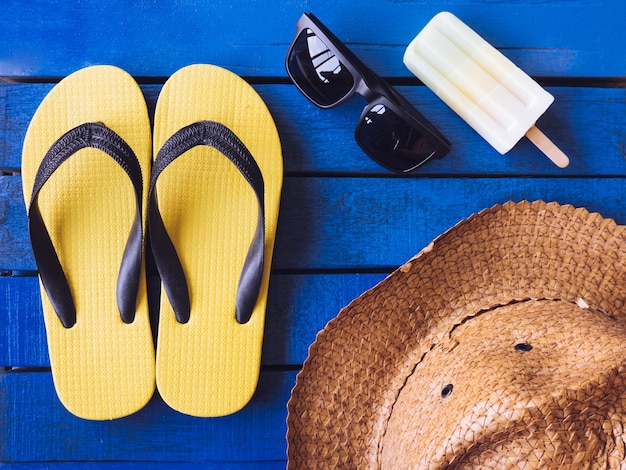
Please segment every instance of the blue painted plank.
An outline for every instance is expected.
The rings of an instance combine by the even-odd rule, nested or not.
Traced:
[[[262,361],[263,366],[300,365],[307,355],[309,345],[314,341],[316,333],[346,305],[352,300],[384,278],[385,273],[373,274],[354,273],[350,274],[274,274],[271,278],[268,302]],[[0,366],[25,367],[50,367],[43,318],[41,311],[39,285],[36,277],[0,277]],[[154,319],[158,318],[158,305],[152,305]],[[155,320],[152,327],[156,331],[157,325]]]
[[[619,0],[599,2],[591,0],[532,1],[454,0],[443,2],[372,0],[360,2],[358,8],[348,1],[342,5],[332,0],[294,1],[270,0],[262,2],[239,0],[200,2],[193,0],[150,2],[129,2],[125,0],[89,0],[78,2],[50,4],[47,0],[8,0],[3,3],[3,13],[0,17],[0,75],[19,76],[63,76],[88,64],[105,63],[121,66],[136,76],[167,76],[186,64],[207,62],[232,68],[237,73],[248,76],[285,76],[283,64],[285,53],[294,33],[295,22],[303,11],[313,11],[368,64],[384,76],[409,76],[401,60],[405,47],[432,16],[443,9],[453,11],[531,74],[547,76],[626,76],[626,60],[622,52],[626,37],[622,24],[626,14],[626,4]]]
[[[451,152],[441,159],[430,162],[414,172],[412,176],[502,175],[565,176],[576,175],[593,176],[626,174],[626,128],[622,125],[626,120],[626,88],[546,87],[555,96],[555,102],[536,123],[570,158],[570,165],[564,169],[558,168],[524,137],[507,155],[501,155],[474,131],[428,89],[418,86],[396,88],[450,140],[452,147]],[[346,173],[391,176],[390,172],[383,170],[360,150],[354,139],[354,129],[365,102],[356,98],[336,109],[324,110],[315,107],[293,89],[267,87],[264,95],[276,117],[278,128],[283,140],[286,170],[293,173],[338,174]]]
[[[24,205],[23,198],[20,201],[21,184],[18,177],[14,176],[0,176],[0,247],[2,247],[2,254],[0,257],[0,271],[5,270],[2,266],[2,264],[15,266],[15,270],[28,269],[28,266],[34,266],[34,260],[29,243],[27,228],[26,210]]]
[[[555,102],[537,124],[570,156],[571,164],[567,169],[559,169],[546,158],[525,138],[510,152],[503,157],[492,148],[429,90],[422,86],[402,86],[397,88],[452,142],[452,151],[442,159],[429,163],[417,171],[415,175],[610,175],[626,175],[626,128],[622,125],[626,120],[626,88],[547,87],[555,97]],[[365,103],[361,98],[355,98],[336,109],[322,110],[309,103],[293,85],[254,85],[256,89],[266,102],[275,119],[282,140],[285,170],[289,174],[305,173],[326,174],[362,174],[386,176],[391,175],[363,153],[355,142],[354,131],[358,118]],[[38,105],[51,88],[52,84],[6,84],[0,84],[0,170],[19,171],[23,139],[30,120]],[[143,85],[143,90],[150,108],[154,107],[161,85]]]
[[[277,461],[269,462],[265,461],[249,462],[223,462],[213,463],[207,462],[203,463],[183,462],[121,462],[57,462],[35,463],[31,462],[25,463],[5,464],[1,464],[3,470],[105,470],[169,470],[173,468],[181,470],[284,470],[286,465],[286,461]]]
[[[12,463],[27,462],[47,462],[120,461],[157,462],[234,463],[256,461],[273,463],[286,461],[286,404],[295,380],[295,372],[266,372],[262,373],[256,396],[242,411],[226,417],[205,419],[186,416],[169,409],[159,397],[155,396],[144,409],[131,416],[112,421],[87,421],[75,417],[65,410],[56,397],[50,372],[13,372],[0,375],[0,430],[0,462]]]
[[[20,278],[0,277],[0,366],[27,367],[49,367],[49,360],[39,290],[39,284],[36,277],[24,277]]]
[[[306,178],[290,177],[285,179],[273,264],[274,269],[289,271],[343,269],[357,270],[370,269],[384,270],[400,265],[457,221],[485,208],[508,200],[539,199],[583,206],[626,223],[623,202],[626,198],[625,178],[521,178],[517,177],[503,178]],[[3,203],[5,216],[0,217],[0,244],[3,248],[0,270],[35,270],[31,254],[18,176],[0,176],[0,199]]]

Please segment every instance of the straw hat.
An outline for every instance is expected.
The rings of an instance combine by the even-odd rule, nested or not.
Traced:
[[[288,452],[290,468],[539,468],[624,468],[626,464],[626,351],[626,234],[623,227],[588,210],[539,201],[499,205],[472,216],[443,234],[409,262],[344,308],[319,334],[299,375],[288,406]]]

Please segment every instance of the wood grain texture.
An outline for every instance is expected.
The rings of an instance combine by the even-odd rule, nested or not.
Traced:
[[[346,305],[352,300],[384,278],[386,274],[356,273],[328,274],[274,274],[271,279],[267,310],[262,365],[271,367],[302,364],[308,353],[308,346],[313,342],[318,331]],[[40,299],[39,284],[35,276],[22,277],[0,277],[0,356],[0,366],[25,367],[50,367]],[[151,307],[153,319],[158,319],[158,303],[153,303]],[[158,295],[157,280],[151,284],[153,294]],[[157,330],[158,323],[153,321],[153,331]]]
[[[0,75],[21,77],[40,76],[64,76],[85,65],[110,64],[122,67],[133,75],[148,76],[168,76],[183,66],[194,63],[213,63],[226,67],[243,76],[284,76],[284,55],[294,33],[295,22],[303,11],[312,11],[377,72],[386,76],[408,76],[401,59],[406,46],[432,16],[442,10],[448,10],[457,15],[530,74],[546,76],[603,76],[622,77],[626,75],[626,61],[617,44],[625,44],[625,33],[622,23],[626,13],[626,4],[617,0],[605,1],[488,1],[456,0],[443,2],[376,0],[361,2],[358,7],[327,0],[285,2],[281,0],[258,2],[239,0],[202,2],[191,0],[172,2],[129,2],[122,0],[108,0],[105,4],[95,0],[50,5],[46,0],[29,1],[9,0],[3,4],[5,13],[0,19],[3,38],[0,44]]]
[[[613,88],[551,87],[547,88],[555,97],[555,102],[539,120],[537,125],[570,157],[571,163],[565,170],[557,168],[525,138],[506,155],[500,155],[429,90],[423,86],[401,86],[396,88],[451,141],[452,151],[440,160],[433,161],[414,172],[415,176],[428,175],[626,175],[626,128],[621,124],[626,121],[626,88]],[[364,174],[389,177],[390,173],[375,163],[361,151],[354,139],[354,130],[365,102],[362,98],[356,97],[340,107],[329,110],[320,110],[303,97],[294,85],[272,84],[254,86],[266,102],[275,119],[282,141],[286,174]],[[0,153],[0,170],[19,171],[23,139],[30,120],[40,102],[54,85],[50,84],[0,84],[0,95],[5,97],[0,103]],[[142,85],[150,109],[154,108],[161,85]]]
[[[536,199],[583,206],[625,224],[623,202],[626,198],[623,178],[559,178],[535,177],[477,178],[464,177],[432,178],[290,177],[285,178],[273,265],[274,269],[294,271],[340,269],[387,269],[399,266],[443,232],[460,220],[487,207],[510,200]],[[4,202],[7,216],[2,219],[0,227],[0,245],[4,250],[0,262],[0,270],[35,270],[31,254],[18,176],[1,176],[0,181],[0,201]]]
[[[251,403],[240,412],[223,418],[205,419],[186,416],[172,410],[156,395],[142,411],[126,418],[101,422],[78,419],[65,410],[56,397],[50,372],[13,372],[0,375],[0,389],[2,393],[0,426],[3,431],[0,449],[0,462],[116,461],[163,462],[238,462],[253,461],[268,462],[285,461],[286,403],[295,380],[295,372],[263,371],[258,389]]]

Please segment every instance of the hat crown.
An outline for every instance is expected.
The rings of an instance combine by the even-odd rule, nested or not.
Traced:
[[[534,468],[562,468],[576,462],[605,460],[602,468],[609,468],[607,448],[623,451],[622,432],[614,429],[613,417],[624,416],[626,397],[622,397],[625,383],[622,372],[626,363],[622,345],[626,343],[626,326],[603,313],[569,302],[549,300],[527,300],[480,313],[457,326],[419,361],[401,389],[391,411],[384,436],[380,442],[380,459],[381,468],[480,468],[514,468],[518,462]]]

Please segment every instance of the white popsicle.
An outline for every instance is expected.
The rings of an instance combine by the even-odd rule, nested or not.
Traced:
[[[403,60],[408,69],[413,73],[497,150],[502,154],[506,153],[525,135],[559,167],[566,167],[569,163],[569,158],[534,125],[555,99],[535,81],[455,16],[448,12],[441,12],[432,19],[407,47]]]

